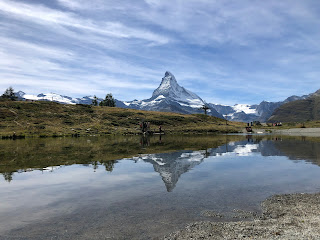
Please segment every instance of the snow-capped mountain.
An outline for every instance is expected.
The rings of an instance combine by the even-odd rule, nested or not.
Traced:
[[[117,107],[157,111],[174,112],[188,114],[199,113],[203,113],[202,107],[207,104],[197,95],[180,86],[175,78],[173,74],[167,71],[164,76],[160,85],[153,93],[152,97],[148,99],[144,100],[136,100],[124,102],[116,99],[116,105]],[[81,98],[73,98],[53,93],[49,93],[36,95],[29,95],[19,90],[16,94],[20,100],[29,100],[52,101],[65,104],[91,104],[94,96],[88,96]],[[209,107],[207,111],[209,115],[218,117],[223,118],[223,116],[214,109]],[[98,103],[104,99],[98,98]]]
[[[125,102],[123,102],[128,108],[158,111],[175,112],[188,114],[199,113],[203,113],[202,107],[207,104],[197,95],[186,89],[178,84],[173,74],[167,71],[162,79],[160,86],[154,91],[151,98],[144,100],[136,100]],[[208,114],[214,116],[222,118],[224,117],[213,108],[208,109]]]
[[[66,104],[80,104],[78,103],[87,104],[91,104],[93,99],[93,97],[91,96],[89,96],[81,98],[74,98],[54,93],[42,93],[37,95],[33,95],[27,94],[21,91],[20,91],[16,93],[16,96],[21,100],[25,100],[44,101],[51,101]]]
[[[233,106],[222,105],[216,104],[209,104],[209,106],[215,109],[226,118],[229,120],[236,121],[240,121],[247,122],[255,120],[259,117],[259,114],[257,110],[257,105],[240,104],[236,104]]]
[[[250,122],[256,121],[265,122],[270,118],[274,111],[282,105],[289,102],[305,99],[312,95],[312,94],[308,95],[298,96],[293,96],[289,97],[283,101],[275,102],[271,102],[263,101],[259,104],[252,105],[244,104],[237,104],[233,106],[222,105],[218,104],[209,104],[209,106],[215,109],[226,118],[233,121]]]
[[[252,105],[244,104],[236,104],[232,106],[223,105],[219,104],[207,103],[194,93],[179,85],[173,74],[167,71],[162,79],[161,83],[157,89],[153,93],[151,98],[144,100],[122,101],[115,99],[117,107],[124,108],[128,108],[144,110],[161,111],[182,113],[186,114],[203,113],[202,107],[205,105],[209,108],[207,112],[210,115],[234,121],[250,122],[255,121],[266,122],[272,115],[274,111],[282,105],[286,103],[307,98],[314,95],[320,95],[320,90],[312,94],[301,96],[293,96],[289,97],[283,101],[275,102],[271,102],[263,101],[259,104]],[[30,95],[20,91],[15,94],[21,100],[29,100],[52,101],[67,104],[91,104],[94,96],[87,96],[80,98],[74,98],[54,93],[50,93],[35,95]],[[98,102],[102,101],[102,98],[97,98]]]
[[[92,104],[92,100],[95,98],[92,96],[87,96],[80,98],[74,98],[54,93],[42,93],[37,95],[33,95],[27,94],[22,91],[20,91],[15,93],[19,100],[24,100],[45,101],[51,101],[60,103],[65,104],[85,104],[89,105]],[[116,100],[116,106],[125,108],[126,107],[123,103],[122,101]],[[104,99],[101,98],[97,98],[97,101],[100,102]]]

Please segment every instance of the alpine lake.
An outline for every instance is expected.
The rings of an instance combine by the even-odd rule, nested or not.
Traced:
[[[151,137],[135,136],[26,139],[0,141],[0,239],[158,239],[195,221],[230,221],[249,220],[260,212],[260,202],[275,194],[320,192],[320,138],[297,137],[266,135],[195,135],[191,136],[171,135],[156,135]]]

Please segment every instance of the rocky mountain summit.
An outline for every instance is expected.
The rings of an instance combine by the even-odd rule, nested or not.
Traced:
[[[157,111],[174,112],[186,114],[203,113],[202,107],[207,104],[199,96],[192,92],[179,85],[173,74],[167,71],[162,79],[161,83],[157,89],[153,93],[151,98],[144,100],[136,100],[127,102],[123,102],[128,108]],[[214,109],[209,106],[208,113],[209,115],[218,117],[223,118],[223,116]]]

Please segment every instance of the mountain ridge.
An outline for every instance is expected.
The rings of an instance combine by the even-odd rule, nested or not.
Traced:
[[[268,122],[303,122],[316,120],[320,120],[320,89],[314,93],[307,96],[307,98],[294,101],[285,103],[275,110],[268,120]]]
[[[170,72],[166,71],[159,86],[153,92],[151,98],[142,100],[124,101],[115,99],[117,107],[124,108],[128,108],[142,110],[156,111],[173,112],[187,114],[203,113],[204,112],[202,108],[204,105],[208,107],[208,113],[209,115],[233,121],[250,122],[256,121],[265,122],[273,115],[274,111],[284,104],[300,100],[306,99],[314,95],[320,96],[320,89],[314,93],[308,95],[298,96],[294,95],[287,98],[283,101],[273,102],[263,101],[258,104],[248,105],[250,104],[236,104],[232,106],[210,103],[205,102],[201,97],[179,85],[174,75]],[[80,98],[74,98],[58,94],[52,93],[33,95],[29,95],[19,90],[16,94],[20,100],[33,100],[52,101],[67,104],[91,104],[94,96],[87,96]],[[102,101],[102,98],[98,98],[98,102]]]
[[[283,101],[273,102],[263,101],[258,104],[251,105],[245,104],[236,104],[233,106],[229,106],[218,104],[208,104],[212,107],[216,109],[219,113],[223,113],[224,116],[229,120],[235,121],[252,122],[254,121],[265,122],[270,118],[275,110],[284,104],[295,101],[300,100],[306,99],[315,93],[312,93],[308,95],[298,96],[294,95],[287,98]],[[320,95],[320,90],[318,90],[318,91]]]

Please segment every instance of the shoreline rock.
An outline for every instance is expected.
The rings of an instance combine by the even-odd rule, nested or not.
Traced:
[[[188,225],[183,229],[164,237],[165,240],[177,239],[320,239],[320,193],[312,194],[305,194],[295,194],[275,195],[267,199],[261,204],[262,208],[262,213],[260,216],[256,216],[253,221],[225,222],[198,222]]]

